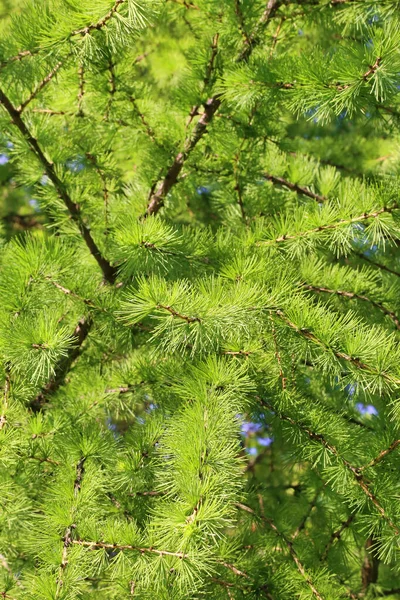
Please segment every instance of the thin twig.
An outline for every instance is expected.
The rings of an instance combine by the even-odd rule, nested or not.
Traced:
[[[350,299],[354,299],[359,300],[370,303],[370,304],[378,309],[391,319],[395,325],[396,329],[400,330],[400,321],[396,314],[391,310],[386,307],[380,302],[373,300],[366,296],[355,293],[342,290],[338,290],[330,289],[325,287],[309,285],[310,284],[303,284],[303,288],[319,293],[326,293],[343,297]]]
[[[324,600],[306,572],[305,568],[298,557],[297,553],[293,545],[293,542],[286,537],[283,533],[279,531],[274,522],[268,517],[262,515],[258,515],[254,510],[247,506],[241,503],[236,503],[237,508],[247,512],[262,520],[263,522],[267,523],[280,539],[282,539],[286,546],[292,558],[295,563],[298,570],[312,591],[317,600]]]
[[[43,79],[36,87],[31,93],[29,97],[15,109],[21,114],[25,109],[36,97],[40,92],[53,78],[59,70],[64,63],[60,60],[55,66]]]
[[[270,181],[274,184],[282,186],[287,188],[292,191],[296,192],[297,194],[304,195],[310,198],[315,200],[321,204],[329,199],[325,196],[321,195],[314,192],[308,188],[293,183],[281,177],[275,176],[264,172],[264,178]]]

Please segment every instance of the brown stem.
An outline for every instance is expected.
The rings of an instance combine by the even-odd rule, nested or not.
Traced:
[[[356,482],[378,511],[382,517],[398,536],[400,532],[398,527],[387,514],[375,495],[371,491],[361,472],[361,469],[352,465],[348,460],[341,456],[337,448],[327,441],[322,434],[318,434],[314,432],[308,427],[302,423],[293,419],[277,410],[273,405],[261,398],[259,398],[262,405],[275,412],[280,419],[287,422],[303,431],[313,441],[320,443],[340,461],[350,472],[353,476],[355,481]]]
[[[400,385],[400,379],[397,378],[384,372],[380,372],[363,362],[358,357],[353,357],[344,352],[335,350],[326,344],[310,331],[304,328],[299,328],[296,324],[291,321],[286,316],[281,310],[277,310],[276,313],[288,326],[301,336],[310,341],[323,348],[325,351],[332,352],[334,356],[340,360],[346,361],[352,364],[356,368],[382,378],[391,384]]]
[[[219,94],[216,94],[207,100],[204,106],[204,111],[196,125],[193,134],[184,141],[183,150],[176,156],[165,177],[159,184],[155,183],[152,186],[147,208],[147,212],[145,216],[157,214],[164,204],[165,197],[177,182],[185,162],[204,135],[207,131],[208,126],[221,105],[222,100]],[[257,27],[257,31],[264,26],[273,15],[277,6],[277,0],[269,0],[267,7],[263,14]],[[245,44],[245,49],[239,57],[239,61],[248,59],[256,44],[255,40],[249,45]],[[214,37],[213,44],[218,42],[218,38]]]
[[[303,285],[304,288],[318,293],[326,293],[336,295],[347,298],[351,299],[355,299],[367,302],[377,308],[392,320],[398,330],[400,330],[400,321],[396,314],[381,303],[373,300],[366,296],[355,293],[342,290],[335,290],[323,287],[304,284]]]
[[[321,492],[321,489],[318,489],[313,498],[309,504],[308,508],[302,519],[300,523],[294,532],[291,538],[294,541],[305,527],[307,521],[316,505],[319,496]]]
[[[400,439],[396,439],[387,449],[381,451],[377,456],[366,465],[362,467],[359,468],[360,471],[373,467],[382,461],[385,457],[396,449],[400,444]]]
[[[165,198],[174,185],[176,184],[185,162],[206,132],[207,128],[221,104],[220,96],[214,96],[205,103],[204,112],[196,125],[193,134],[185,140],[183,150],[175,158],[172,164],[169,168],[165,177],[159,184],[151,195],[149,199],[147,210],[147,215],[156,215],[163,206]]]
[[[281,243],[285,241],[307,236],[314,233],[318,233],[322,231],[336,229],[344,225],[348,225],[373,218],[377,218],[385,213],[391,213],[399,209],[398,205],[391,207],[384,207],[370,213],[365,213],[359,216],[348,219],[341,219],[335,223],[320,226],[306,231],[293,234],[286,234],[272,240],[268,240],[260,241],[255,244],[258,246],[268,246],[277,243]]]
[[[215,61],[218,53],[218,49],[219,33],[214,36],[212,43],[211,50],[211,56],[206,68],[205,76],[203,82],[203,93],[205,89],[206,90],[210,82],[214,69],[215,65]],[[188,121],[186,125],[186,128],[191,124],[195,116],[199,114],[200,105],[194,105],[191,110]]]
[[[94,30],[100,30],[107,25],[108,21],[110,21],[117,11],[120,5],[127,1],[125,0],[116,0],[113,6],[105,16],[97,22],[80,29],[75,30],[71,34],[71,36],[80,35],[84,36]]]
[[[240,503],[236,503],[236,507],[253,515],[260,519],[264,522],[267,523],[280,539],[282,539],[286,546],[292,558],[295,563],[298,570],[312,591],[317,600],[324,600],[323,598],[314,585],[310,578],[307,574],[303,565],[298,557],[296,550],[294,549],[293,542],[286,537],[282,532],[280,532],[274,523],[270,518],[263,515],[259,515],[252,509],[246,505]]]
[[[279,7],[279,0],[268,0],[267,4],[255,28],[251,34],[246,41],[245,47],[243,49],[239,57],[238,61],[247,61],[249,58],[262,32]]]
[[[62,576],[68,564],[68,548],[74,543],[73,536],[73,532],[76,528],[76,524],[71,524],[66,529],[63,538],[63,542],[62,559],[59,568],[55,598],[58,599],[63,585]],[[84,468],[86,457],[82,456],[76,466],[75,472],[76,474],[74,484],[74,496],[76,499],[81,489],[82,481],[84,473]],[[77,507],[73,506],[72,511],[72,516],[73,518]]]
[[[9,58],[0,63],[0,68],[2,68],[13,62],[17,61],[21,61],[24,57],[33,56],[40,50],[36,49],[31,51],[29,50],[21,51],[16,55]]]
[[[335,541],[340,539],[342,535],[343,531],[347,529],[355,519],[355,514],[353,513],[344,521],[340,525],[338,529],[333,532],[328,542],[325,547],[320,559],[322,561],[326,560],[329,551]]]
[[[289,181],[284,179],[284,178],[265,173],[264,178],[268,180],[277,185],[283,186],[294,192],[298,194],[304,195],[321,203],[322,203],[328,200],[327,196],[320,195],[315,193],[307,187],[300,186]]]
[[[6,413],[9,405],[10,383],[10,372],[8,368],[6,368],[6,373],[3,394],[2,413],[0,416],[0,432],[5,426],[7,422],[7,418]]]
[[[166,310],[172,315],[175,317],[179,318],[186,321],[188,323],[201,322],[201,319],[197,317],[193,317],[181,314],[175,310],[170,306],[166,305],[160,305],[162,304],[156,306],[159,308]]]
[[[395,271],[383,264],[373,261],[365,255],[364,254],[355,252],[354,254],[360,258],[368,262],[374,266],[380,269],[395,275],[400,278],[400,272]]]
[[[180,559],[185,559],[189,557],[188,554],[181,552],[172,552],[163,550],[159,550],[151,547],[144,547],[129,545],[127,544],[121,545],[103,542],[88,541],[82,540],[72,540],[73,544],[84,546],[90,549],[94,549],[101,548],[113,550],[122,550],[120,551],[129,550],[138,552],[141,554],[150,553],[155,554],[161,557],[166,556],[171,556],[176,557]]]
[[[31,93],[29,97],[17,108],[15,110],[21,114],[29,104],[29,103],[33,101],[43,88],[51,81],[63,64],[63,61],[59,61],[51,71],[43,79],[36,87]]]
[[[36,138],[34,138],[22,119],[20,113],[0,88],[0,101],[3,105],[11,117],[13,123],[19,130],[43,166],[48,177],[53,184],[69,212],[72,218],[78,226],[84,240],[90,252],[97,262],[103,273],[105,279],[112,284],[115,282],[117,271],[102,255],[91,235],[90,229],[85,224],[81,214],[79,205],[72,200],[63,183],[57,174],[53,163],[47,159]]]
[[[48,396],[53,394],[62,386],[69,371],[81,352],[82,346],[88,335],[91,327],[92,321],[88,318],[82,318],[76,327],[73,335],[76,341],[74,346],[72,346],[67,356],[62,358],[56,367],[55,371],[55,375],[42,389],[30,403],[29,406],[34,413],[39,412],[44,404],[46,403]]]
[[[85,73],[84,68],[82,63],[79,67],[78,72],[78,78],[79,82],[78,87],[78,106],[77,115],[78,117],[82,117],[84,116],[83,107],[83,100],[85,93],[85,83],[86,85],[85,77]]]
[[[379,572],[379,566],[380,562],[376,555],[373,551],[372,548],[374,544],[374,540],[371,536],[366,540],[365,549],[366,550],[362,568],[361,576],[362,586],[362,595],[366,594],[370,585],[377,583]]]

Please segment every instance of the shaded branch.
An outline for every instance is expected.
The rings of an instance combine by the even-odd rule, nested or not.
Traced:
[[[354,255],[358,256],[372,265],[380,269],[395,275],[400,278],[400,272],[395,271],[385,265],[384,264],[373,261],[365,255],[366,254],[354,252]]]
[[[312,582],[299,558],[291,540],[290,540],[280,531],[278,529],[272,519],[263,515],[259,515],[251,508],[241,503],[235,503],[236,507],[251,514],[269,525],[270,527],[285,544],[299,572],[305,580],[308,586],[309,586],[317,600],[324,600],[323,598]]]
[[[62,358],[56,367],[55,372],[55,376],[49,381],[29,404],[30,407],[33,412],[39,412],[43,405],[46,403],[48,396],[54,394],[62,386],[65,381],[66,376],[70,370],[75,360],[77,359],[81,352],[81,348],[89,333],[92,323],[90,318],[82,318],[75,329],[73,336],[75,339],[75,343],[69,351],[67,356]]]
[[[0,101],[9,114],[13,123],[19,130],[36,156],[42,164],[48,177],[53,184],[64,203],[74,221],[78,226],[84,240],[90,252],[97,262],[103,273],[105,279],[111,284],[115,282],[117,272],[115,268],[103,257],[94,240],[89,229],[85,224],[81,214],[79,205],[74,202],[67,191],[64,184],[60,179],[56,172],[54,164],[47,159],[36,138],[34,138],[22,119],[20,113],[12,104],[4,93],[0,88]]]
[[[280,419],[289,423],[293,426],[298,428],[302,431],[313,441],[315,441],[321,444],[345,466],[353,476],[355,481],[375,507],[386,522],[394,531],[396,535],[399,535],[399,528],[386,513],[385,509],[382,506],[375,495],[371,492],[365,479],[364,479],[360,468],[354,466],[340,454],[336,447],[327,441],[322,434],[315,433],[307,426],[280,412],[273,405],[261,398],[259,398],[262,405],[275,413],[278,417]]]
[[[340,540],[343,533],[347,528],[351,525],[355,518],[355,513],[352,513],[346,520],[341,523],[338,529],[333,532],[330,538],[325,547],[320,559],[322,561],[326,560],[329,551],[332,546],[336,540]]]

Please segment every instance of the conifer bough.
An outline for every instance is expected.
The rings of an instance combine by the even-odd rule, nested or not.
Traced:
[[[316,600],[400,598],[400,482],[400,277],[399,141],[400,5],[398,0],[197,0],[193,3],[179,0],[27,0],[0,0],[0,369],[0,597],[15,600],[227,599]]]

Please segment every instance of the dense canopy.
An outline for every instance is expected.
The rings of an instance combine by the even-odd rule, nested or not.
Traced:
[[[0,597],[11,600],[155,600],[212,599],[325,600],[400,598],[400,133],[400,0],[4,0],[0,2]]]

